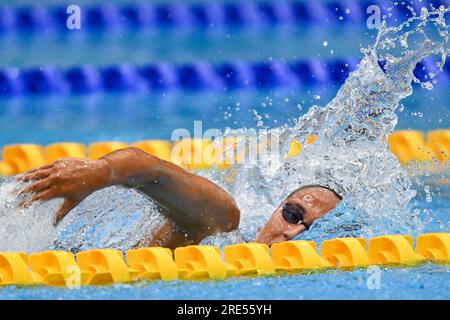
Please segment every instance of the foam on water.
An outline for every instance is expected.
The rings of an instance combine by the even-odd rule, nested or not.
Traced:
[[[27,251],[27,249],[36,250],[46,249],[56,236],[56,231],[51,222],[51,217],[60,200],[56,200],[44,203],[35,203],[25,210],[18,205],[23,198],[11,195],[19,185],[12,180],[7,180],[0,186],[0,251]]]
[[[389,150],[386,143],[386,136],[395,128],[397,121],[396,110],[401,100],[412,93],[411,83],[419,81],[414,77],[413,71],[417,63],[425,57],[436,54],[442,57],[441,69],[449,52],[447,48],[448,30],[444,15],[449,12],[450,8],[441,8],[422,12],[396,27],[387,27],[384,22],[373,46],[363,50],[364,57],[356,71],[352,72],[333,100],[324,107],[313,107],[303,116],[297,119],[294,126],[283,126],[258,137],[258,141],[266,141],[268,135],[276,135],[281,145],[281,154],[286,154],[292,139],[298,139],[305,147],[298,156],[288,159],[279,157],[280,152],[267,152],[256,161],[234,166],[227,170],[213,170],[200,173],[221,185],[234,195],[242,214],[240,229],[229,234],[218,235],[205,239],[202,243],[221,245],[248,240],[254,237],[257,228],[264,223],[278,204],[291,192],[300,186],[310,184],[321,184],[330,186],[343,195],[344,199],[333,212],[315,222],[310,231],[301,234],[301,238],[317,240],[341,236],[370,236],[389,233],[419,233],[424,227],[424,221],[418,218],[419,212],[410,209],[409,203],[416,193],[405,170]],[[130,248],[145,234],[165,221],[151,201],[136,191],[115,187],[96,192],[68,215],[57,228],[52,227],[50,217],[59,204],[59,200],[36,204],[27,209],[17,208],[18,200],[11,196],[10,192],[19,185],[9,179],[0,186],[0,250],[20,250],[29,252],[54,248],[80,250],[97,247]],[[306,138],[312,134],[317,134],[317,139],[313,144],[305,146]],[[247,130],[228,130],[228,135],[240,135]],[[431,88],[434,74],[421,86]],[[380,67],[380,61],[385,61],[385,72]]]

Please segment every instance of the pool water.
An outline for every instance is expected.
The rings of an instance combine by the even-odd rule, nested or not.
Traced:
[[[237,92],[232,94],[214,93],[195,94],[191,93],[174,93],[163,95],[137,95],[127,96],[107,95],[80,97],[26,97],[15,100],[0,100],[0,145],[15,143],[31,143],[46,144],[64,141],[71,141],[85,143],[114,140],[129,142],[147,139],[165,139],[170,140],[172,131],[178,128],[186,128],[192,132],[195,121],[202,121],[203,130],[210,128],[231,128],[256,127],[257,121],[255,113],[261,116],[268,114],[269,118],[263,118],[263,126],[269,128],[287,124],[292,124],[292,120],[303,114],[314,104],[324,105],[337,93],[338,87],[325,87],[308,90],[281,90],[274,92]],[[448,103],[450,95],[446,87],[438,86],[433,91],[419,90],[402,102],[405,106],[403,111],[398,113],[399,117],[397,129],[410,129],[426,131],[438,128],[447,128],[449,121]],[[319,94],[319,100],[312,97]]]

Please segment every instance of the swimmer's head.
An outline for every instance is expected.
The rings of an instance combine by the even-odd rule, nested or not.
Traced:
[[[302,232],[308,229],[315,220],[320,218],[331,211],[343,198],[333,190],[327,187],[319,185],[308,185],[300,188],[296,190],[287,197],[273,213],[269,220],[260,231],[255,240],[256,242],[270,244],[285,241],[292,239]]]

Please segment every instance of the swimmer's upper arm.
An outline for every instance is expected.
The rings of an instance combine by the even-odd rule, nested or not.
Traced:
[[[188,172],[178,166],[166,161],[162,161],[157,171],[159,172],[159,178],[157,183],[145,184],[137,188],[147,194],[167,210],[166,215],[180,227],[191,234],[197,234],[201,233],[205,236],[219,232],[226,232],[234,230],[238,227],[240,218],[240,212],[234,200],[231,195],[214,183],[205,178]]]

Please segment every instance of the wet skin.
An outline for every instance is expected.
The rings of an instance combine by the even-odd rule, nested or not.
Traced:
[[[106,187],[117,185],[135,189],[150,197],[160,208],[165,220],[164,224],[139,242],[135,246],[162,246],[172,248],[192,244],[197,244],[205,237],[221,232],[228,232],[239,228],[240,212],[231,195],[212,182],[202,177],[192,174],[173,164],[155,157],[135,148],[128,148],[113,152],[97,160],[89,160],[73,158],[66,158],[28,172],[18,177],[21,181],[33,182],[19,193],[32,193],[31,198],[22,205],[26,206],[35,201],[44,201],[56,198],[63,198],[64,202],[53,216],[53,224],[58,224],[65,215],[93,192]],[[302,224],[290,224],[283,219],[281,212],[283,205],[287,203],[300,206],[304,212],[304,221],[308,225],[334,208],[340,200],[331,191],[317,186],[300,190],[289,196],[274,212],[254,241],[270,244],[291,239],[307,228]]]
[[[292,239],[302,232],[306,230],[315,220],[320,218],[336,207],[340,200],[333,192],[327,189],[319,187],[311,187],[299,190],[291,195],[280,204],[273,213],[271,217],[258,234],[255,240],[257,242],[271,244],[278,242],[287,241]],[[299,206],[302,209],[303,223],[293,224],[287,222],[282,215],[282,209],[286,204]]]

